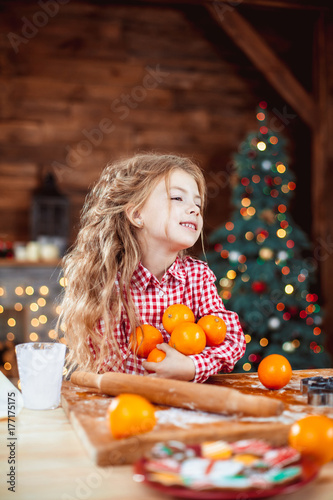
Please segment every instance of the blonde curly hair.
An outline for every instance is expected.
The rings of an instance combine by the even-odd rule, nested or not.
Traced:
[[[111,352],[114,360],[113,370],[117,370],[122,362],[119,347],[114,337],[113,332],[124,308],[129,319],[132,332],[141,322],[134,305],[130,291],[130,281],[141,257],[141,252],[134,227],[126,214],[130,206],[133,212],[141,208],[154,188],[161,179],[165,178],[167,187],[170,174],[177,169],[181,169],[193,176],[197,183],[203,206],[206,195],[205,179],[201,170],[190,158],[172,155],[151,153],[138,155],[108,164],[87,197],[81,213],[81,225],[75,244],[63,260],[64,276],[67,284],[64,293],[58,325],[65,325],[65,336],[69,350],[67,364],[70,371],[75,367],[85,370],[99,371],[105,356]],[[88,342],[89,337],[93,344],[99,346],[99,352],[95,359],[92,355]],[[97,326],[100,319],[104,320],[105,332],[102,338]]]

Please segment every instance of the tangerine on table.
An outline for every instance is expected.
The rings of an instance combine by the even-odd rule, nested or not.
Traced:
[[[195,317],[191,309],[187,306],[183,304],[173,304],[166,309],[163,315],[162,319],[162,323],[166,331],[171,334],[174,328],[179,324],[185,322],[195,322]]]
[[[201,326],[204,331],[206,335],[206,345],[211,347],[220,345],[224,341],[226,334],[227,329],[226,324],[223,319],[218,316],[214,315],[205,315],[196,323]]]
[[[174,328],[170,336],[169,345],[185,355],[189,355],[198,354],[203,351],[206,345],[206,337],[205,333],[202,328],[198,324],[189,322],[183,322]]]
[[[123,393],[113,399],[108,409],[108,414],[109,426],[112,434],[115,439],[119,439],[151,431],[154,427],[156,423],[155,411],[153,405],[145,398],[139,395]]]
[[[156,346],[157,344],[165,342],[164,341],[162,334],[159,330],[151,325],[147,324],[144,324],[136,328],[136,343],[134,342],[133,333],[130,336],[130,347],[133,353],[140,357],[146,358],[149,354]]]
[[[156,362],[156,363],[160,362],[165,358],[166,354],[165,352],[157,348],[154,348],[149,354],[147,358],[147,361],[150,362]]]
[[[333,420],[325,415],[309,415],[297,421],[291,426],[288,437],[289,445],[297,450],[303,455],[313,459],[321,465],[327,463],[333,459]]]
[[[284,356],[276,354],[272,354],[264,358],[260,363],[258,367],[258,376],[260,381],[266,388],[275,390],[280,389],[289,383],[292,376],[292,368],[288,360]]]

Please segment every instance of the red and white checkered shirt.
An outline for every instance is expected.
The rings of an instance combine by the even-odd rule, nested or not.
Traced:
[[[163,327],[162,320],[163,313],[168,306],[177,303],[186,305],[194,312],[196,322],[204,315],[213,314],[219,316],[224,320],[227,326],[227,332],[225,340],[219,347],[206,347],[202,353],[190,356],[194,362],[196,371],[194,382],[204,382],[208,377],[221,371],[231,372],[235,364],[244,354],[246,345],[244,335],[236,313],[226,309],[217,291],[215,284],[216,278],[206,263],[188,256],[182,259],[178,257],[164,275],[161,282],[147,269],[140,262],[135,271],[131,281],[131,292],[143,324],[149,324],[160,330],[166,343],[168,343],[170,336]],[[123,360],[123,367],[115,368],[112,353],[103,361],[101,373],[115,370],[133,374],[145,374],[142,364],[143,359],[139,358],[135,361],[134,356],[129,349],[130,323],[123,307],[121,319],[114,333],[115,338],[118,343]],[[95,359],[98,347],[93,345],[90,337],[88,340],[91,352]],[[104,324],[101,319],[98,327],[102,336],[105,332]]]

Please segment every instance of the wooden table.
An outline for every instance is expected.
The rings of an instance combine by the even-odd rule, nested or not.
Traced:
[[[15,494],[7,490],[6,475],[9,471],[8,456],[9,451],[7,447],[8,429],[6,420],[0,421],[0,499],[5,500],[9,499],[22,500],[80,500],[84,499],[101,500],[160,500],[164,496],[142,484],[133,481],[133,466],[121,466],[99,467],[93,465],[79,439],[73,430],[62,408],[56,410],[42,411],[22,410],[15,423],[17,439],[15,447],[16,457],[16,483]],[[322,468],[318,478],[314,481],[297,492],[287,495],[290,500],[333,500],[333,461]],[[285,495],[273,497],[277,500],[285,500]]]

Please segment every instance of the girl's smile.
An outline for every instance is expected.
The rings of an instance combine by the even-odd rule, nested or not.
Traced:
[[[184,227],[188,228],[195,231],[197,230],[196,224],[195,223],[187,222],[181,222],[180,225]]]

